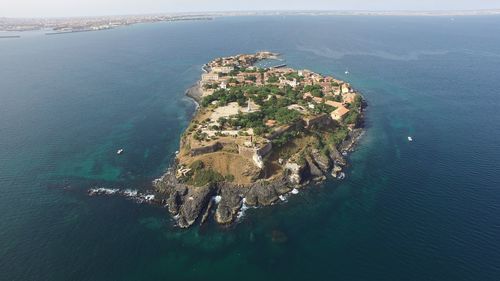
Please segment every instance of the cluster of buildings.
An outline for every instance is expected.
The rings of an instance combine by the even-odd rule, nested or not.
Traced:
[[[333,120],[340,121],[349,111],[347,105],[353,103],[356,97],[355,91],[351,88],[350,84],[328,76],[323,76],[317,73],[307,70],[302,70],[296,71],[293,69],[285,67],[274,67],[262,70],[252,66],[258,60],[277,57],[274,53],[262,52],[255,55],[241,55],[217,59],[208,64],[206,68],[207,72],[202,75],[202,95],[205,96],[211,95],[216,89],[225,89],[239,85],[245,84],[249,84],[257,86],[270,85],[276,85],[280,88],[284,88],[288,86],[295,89],[300,86],[315,86],[320,89],[323,97],[315,96],[310,92],[303,93],[303,99],[309,101],[309,108],[314,108],[315,104],[324,103],[336,109],[329,114]],[[244,71],[234,71],[238,69],[244,69]],[[274,124],[272,120],[268,124],[270,125]],[[335,98],[341,102],[330,99]],[[300,107],[291,107],[297,109]]]
[[[286,132],[295,130],[299,127],[309,128],[320,123],[331,123],[333,119],[340,123],[350,110],[348,105],[355,101],[357,95],[349,84],[331,77],[326,77],[308,70],[302,70],[298,71],[284,66],[261,69],[253,66],[256,61],[264,59],[275,58],[277,54],[263,52],[252,55],[241,55],[217,59],[205,65],[206,72],[202,76],[200,88],[204,96],[208,96],[220,89],[226,89],[237,86],[248,85],[260,86],[273,85],[281,89],[288,88],[297,89],[302,96],[295,103],[288,106],[288,109],[298,111],[303,118],[296,124],[283,125],[272,119],[263,120],[263,124],[270,129],[270,133],[259,137],[255,135],[252,128],[239,128],[225,129],[218,121],[220,117],[229,119],[239,113],[248,113],[261,110],[259,106],[249,99],[246,106],[239,106],[235,101],[225,105],[211,107],[199,113],[199,121],[194,130],[208,138],[204,141],[197,140],[190,144],[190,155],[195,156],[213,152],[235,146],[238,153],[243,157],[251,159],[258,168],[263,166],[262,158],[271,151],[272,145],[271,140]],[[328,114],[312,110],[321,104],[326,104],[334,109]],[[305,91],[312,88],[316,92]],[[284,97],[277,94],[277,98]],[[217,101],[211,102],[216,105]]]

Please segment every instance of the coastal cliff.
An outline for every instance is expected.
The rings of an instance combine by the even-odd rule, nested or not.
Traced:
[[[219,224],[230,224],[235,220],[243,206],[268,206],[284,199],[284,195],[297,192],[298,188],[330,178],[342,179],[346,175],[341,171],[348,164],[344,156],[353,149],[363,132],[364,109],[366,105],[361,95],[348,84],[335,78],[321,75],[308,70],[296,70],[284,67],[258,68],[253,65],[259,60],[276,58],[277,54],[266,52],[254,54],[219,58],[205,65],[201,80],[185,92],[200,105],[188,128],[181,138],[180,147],[173,164],[162,177],[154,181],[154,186],[180,227],[188,227],[197,222],[203,223],[212,216]]]

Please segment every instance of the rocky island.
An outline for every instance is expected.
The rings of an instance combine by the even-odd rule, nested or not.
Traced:
[[[205,72],[198,83],[188,90],[188,95],[197,101],[199,106],[189,126],[181,137],[180,147],[173,164],[161,178],[154,181],[155,189],[167,205],[170,213],[175,216],[180,227],[188,227],[197,222],[202,223],[212,217],[220,224],[231,224],[243,206],[267,206],[279,201],[287,193],[296,193],[298,189],[312,182],[324,181],[327,177],[340,178],[344,177],[342,170],[347,164],[345,157],[355,144],[362,132],[364,100],[348,83],[329,76],[324,76],[309,70],[295,70],[282,65],[267,68],[257,67],[256,63],[262,60],[276,59],[278,55],[270,52],[259,52],[255,54],[245,54],[215,59],[204,66]]]

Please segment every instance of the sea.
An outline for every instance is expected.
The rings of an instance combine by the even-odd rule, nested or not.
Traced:
[[[383,280],[500,281],[500,16],[423,17],[387,16],[258,16],[252,17],[217,17],[212,20],[141,24],[102,31],[45,36],[44,31],[20,33],[21,38],[0,39],[0,280],[68,280],[76,281],[151,280],[321,280],[370,281]],[[182,134],[197,106],[184,92],[199,79],[202,65],[217,57],[264,50],[279,52],[288,66],[334,76],[349,82],[367,99],[366,132],[350,158],[345,180],[313,185],[271,207],[247,209],[233,226],[223,227],[213,223],[180,230],[164,207],[142,203],[120,195],[88,196],[89,188],[128,189],[144,193],[151,191],[151,181],[161,176],[174,157]],[[115,153],[121,147],[125,152],[119,156]]]

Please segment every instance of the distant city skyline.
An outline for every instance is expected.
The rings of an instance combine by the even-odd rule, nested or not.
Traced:
[[[94,0],[48,0],[44,1],[36,0],[0,0],[0,17],[61,17],[139,14],[199,12],[234,11],[295,10],[347,10],[392,11],[396,10],[415,11],[446,10],[465,10],[500,9],[500,0],[443,0],[439,1],[433,0],[381,0],[377,1],[363,0],[311,0],[307,1],[299,0],[288,0],[285,5],[283,1],[273,0],[238,1],[224,0],[214,0],[210,1],[194,0],[171,0],[167,1],[155,0],[108,0],[104,1]]]

